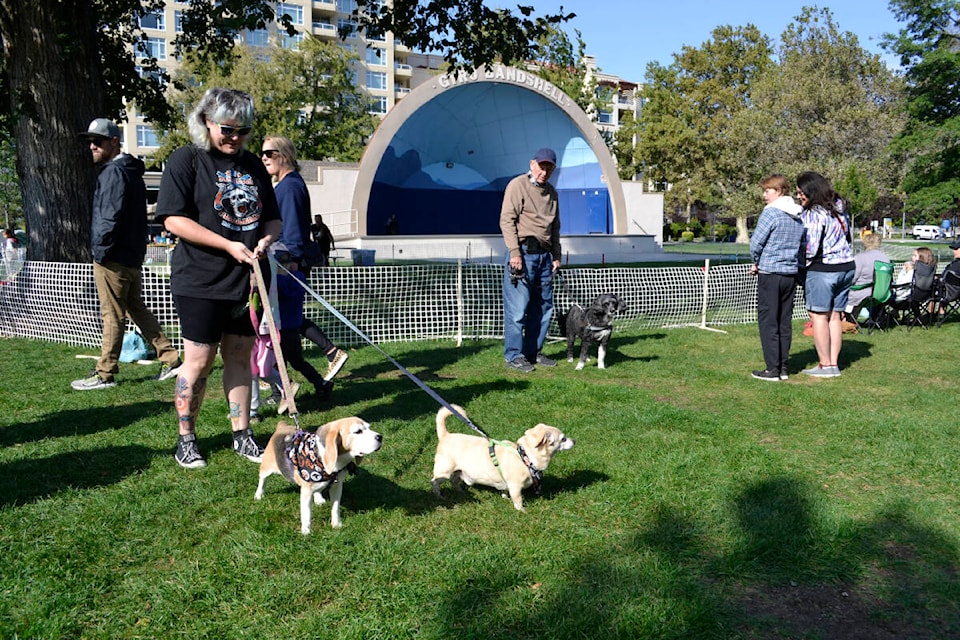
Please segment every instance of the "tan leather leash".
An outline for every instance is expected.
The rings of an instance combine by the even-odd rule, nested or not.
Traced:
[[[270,336],[273,343],[273,347],[289,413],[299,429],[298,412],[284,359],[280,345],[280,336],[276,324],[274,313],[269,300],[269,292],[264,281],[259,261],[255,260],[253,264],[256,281],[262,302]],[[270,256],[271,265],[275,261]]]

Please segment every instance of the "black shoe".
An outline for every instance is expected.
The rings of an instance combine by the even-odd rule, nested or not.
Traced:
[[[200,452],[196,442],[196,438],[195,434],[179,436],[175,456],[177,462],[181,467],[189,469],[206,467],[207,463]]]
[[[541,353],[539,353],[536,358],[536,365],[546,367],[554,367],[558,364],[556,361],[547,357]]]
[[[752,377],[760,380],[773,381],[779,382],[781,378],[779,372],[776,372],[765,369],[766,370],[754,370],[752,373]]]
[[[316,394],[320,400],[324,401],[329,399],[331,395],[334,385],[333,381],[325,381],[320,385],[315,387]]]
[[[236,454],[258,464],[262,459],[263,450],[254,439],[252,430],[250,428],[234,433],[233,447]]]
[[[782,368],[781,369],[779,375],[781,381],[785,381],[789,379],[789,376],[788,371],[786,367]]]
[[[522,355],[506,363],[507,368],[519,371],[525,373],[531,372],[535,370],[534,366]]]

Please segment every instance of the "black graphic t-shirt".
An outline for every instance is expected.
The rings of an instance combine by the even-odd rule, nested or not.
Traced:
[[[178,148],[169,158],[162,175],[155,217],[159,223],[168,216],[183,216],[232,241],[239,241],[252,250],[262,236],[264,223],[281,218],[270,178],[259,158],[245,150],[235,155],[224,154],[216,150],[205,151],[192,145]],[[172,294],[216,300],[240,301],[246,298],[249,290],[249,266],[238,262],[226,252],[190,243],[181,239],[174,250],[171,263],[171,290]]]

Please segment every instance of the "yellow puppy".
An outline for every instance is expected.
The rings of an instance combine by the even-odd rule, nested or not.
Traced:
[[[572,449],[576,441],[567,437],[556,427],[540,424],[526,431],[516,443],[505,441],[495,441],[476,436],[458,433],[448,433],[445,420],[454,413],[444,407],[437,412],[436,423],[438,439],[432,482],[433,491],[439,498],[442,481],[449,480],[455,486],[462,489],[462,483],[470,486],[478,484],[492,487],[508,493],[517,510],[524,511],[521,490],[534,485],[538,490],[542,474],[557,451]],[[465,417],[465,411],[457,405],[450,405]]]

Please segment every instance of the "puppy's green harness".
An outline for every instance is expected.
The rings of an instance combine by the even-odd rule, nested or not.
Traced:
[[[532,485],[536,494],[540,496],[543,471],[536,468],[521,445],[517,444],[515,449],[522,462],[526,465],[531,476],[532,481]],[[502,480],[506,483],[506,479],[503,475],[495,450],[496,445],[507,447],[513,446],[513,442],[491,439],[488,439],[489,445],[488,449],[490,457]]]

